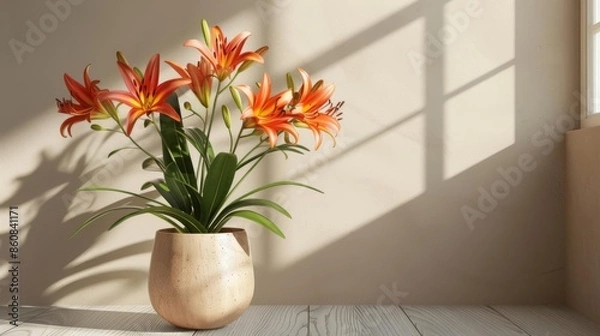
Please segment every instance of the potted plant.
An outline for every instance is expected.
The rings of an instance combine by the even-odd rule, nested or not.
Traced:
[[[330,101],[335,85],[312,80],[308,73],[299,68],[301,83],[297,88],[291,74],[287,73],[287,89],[273,94],[270,76],[265,73],[257,89],[235,83],[239,74],[254,64],[263,62],[266,46],[254,51],[242,50],[250,33],[242,32],[229,41],[218,26],[210,27],[202,20],[203,41],[192,39],[183,44],[199,50],[199,60],[184,66],[167,61],[180,77],[159,82],[160,55],[153,55],[144,71],[130,65],[121,52],[117,52],[117,65],[127,90],[100,89],[99,81],[90,79],[89,64],[83,72],[83,83],[65,73],[64,80],[71,95],[70,99],[57,100],[58,112],[69,115],[59,128],[63,137],[71,136],[72,125],[88,121],[94,131],[119,133],[129,139],[133,146],[113,150],[108,157],[122,150],[135,149],[144,154],[143,168],[157,167],[161,176],[140,186],[142,191],[154,190],[160,197],[109,187],[94,186],[80,189],[84,191],[110,191],[137,198],[145,203],[140,206],[129,205],[112,208],[95,214],[83,223],[76,232],[114,212],[121,214],[109,230],[134,217],[149,213],[163,220],[172,227],[156,232],[149,273],[149,292],[151,303],[159,315],[178,327],[194,329],[209,329],[222,327],[239,317],[249,305],[254,292],[254,279],[251,255],[245,229],[224,227],[233,217],[243,218],[263,226],[280,237],[285,237],[277,224],[254,208],[270,208],[290,218],[289,214],[280,204],[256,196],[260,192],[274,187],[290,185],[318,190],[295,181],[275,181],[245,192],[240,192],[244,181],[270,153],[301,154],[310,150],[299,144],[299,128],[311,131],[315,140],[315,150],[321,146],[324,133],[334,139],[340,130],[341,103],[334,104]],[[162,145],[162,153],[158,154],[146,149],[133,137],[134,125],[141,121],[145,129],[155,134]],[[212,141],[215,122],[223,122],[230,138],[227,148],[214,148]],[[182,111],[176,90],[187,86],[195,95],[197,102],[184,102]],[[224,95],[230,95],[240,117],[234,119],[228,105],[222,103]],[[241,142],[250,142],[253,146],[242,152]],[[193,160],[192,150],[197,153],[198,160]],[[245,104],[239,93],[245,96]]]

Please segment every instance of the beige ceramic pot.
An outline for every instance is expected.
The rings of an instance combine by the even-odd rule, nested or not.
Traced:
[[[149,277],[149,294],[152,305],[159,315],[175,326],[190,329],[213,329],[222,327],[234,321],[248,308],[254,293],[254,277],[252,261],[246,231],[242,229],[226,228],[221,233],[211,234],[181,234],[172,229],[157,230],[151,258]]]

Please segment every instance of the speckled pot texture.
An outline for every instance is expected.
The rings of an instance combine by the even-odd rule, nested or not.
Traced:
[[[215,329],[225,326],[240,317],[250,304],[254,291],[254,277],[252,260],[246,230],[226,227],[222,232],[214,234],[181,234],[172,229],[157,230],[151,258],[148,289],[151,303],[157,313],[163,318],[177,327],[189,329]]]

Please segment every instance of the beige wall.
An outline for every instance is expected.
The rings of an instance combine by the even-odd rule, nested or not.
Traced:
[[[75,227],[95,210],[114,202],[117,196],[103,194],[75,196],[75,190],[90,181],[135,190],[150,176],[139,174],[139,157],[117,157],[108,162],[103,157],[123,140],[89,135],[84,126],[75,127],[75,139],[62,139],[57,132],[62,119],[55,111],[53,100],[66,94],[61,78],[64,71],[78,77],[84,66],[92,62],[92,74],[101,78],[104,85],[116,85],[118,79],[113,52],[123,49],[131,63],[142,64],[155,52],[182,62],[193,60],[197,53],[180,46],[183,40],[199,36],[199,20],[203,17],[221,25],[229,35],[242,30],[253,31],[250,47],[270,44],[267,71],[279,75],[298,66],[337,83],[337,98],[346,100],[343,131],[337,147],[286,162],[275,157],[259,176],[294,178],[321,188],[325,195],[289,189],[273,195],[295,215],[293,220],[278,219],[288,238],[284,241],[248,225],[255,261],[257,284],[254,303],[348,303],[495,304],[562,303],[565,277],[562,132],[576,123],[565,121],[579,83],[578,1],[566,0],[456,0],[296,1],[286,0],[218,1],[178,1],[169,6],[163,1],[71,1],[70,12],[23,56],[20,64],[7,43],[11,38],[26,42],[29,20],[35,24],[52,13],[44,2],[2,2],[0,12],[6,16],[2,51],[2,99],[0,201],[3,215],[10,204],[21,207],[21,246],[23,302],[30,304],[70,304],[147,303],[146,278],[153,232],[164,225],[151,218],[139,218],[110,232],[104,232],[109,223],[98,224],[73,239],[67,238]],[[1,249],[7,251],[6,227],[2,226]]]
[[[567,178],[567,227],[566,231],[567,253],[567,303],[572,307],[600,323],[600,247],[598,243],[600,239],[599,210],[598,202],[600,195],[600,190],[598,168],[600,164],[600,155],[597,145],[600,141],[600,127],[593,127],[568,133],[566,138],[567,162],[566,168]]]

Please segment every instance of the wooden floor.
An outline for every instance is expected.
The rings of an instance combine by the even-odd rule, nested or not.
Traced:
[[[194,331],[177,329],[165,322],[148,306],[83,307],[22,307],[20,312],[22,324],[17,327],[10,325],[7,320],[1,320],[0,335],[29,336],[146,335],[202,335],[219,336],[224,335],[259,336],[320,335],[326,336],[339,335],[410,335],[471,336],[488,335],[492,336],[511,335],[560,336],[600,336],[600,326],[567,308],[546,306],[253,306],[238,320],[225,328],[209,331]],[[5,307],[2,311],[2,318],[7,316]]]

